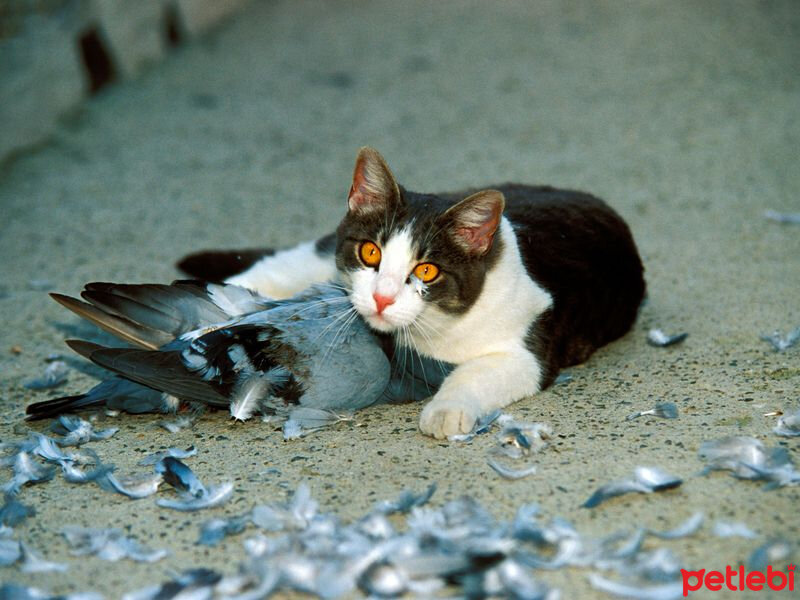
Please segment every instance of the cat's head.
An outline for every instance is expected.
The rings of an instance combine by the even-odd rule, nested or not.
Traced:
[[[359,153],[348,198],[348,210],[337,231],[336,264],[350,290],[350,298],[355,308],[374,329],[384,332],[396,331],[413,324],[424,328],[426,311],[458,314],[468,310],[481,292],[487,271],[498,255],[501,242],[497,234],[504,205],[503,193],[493,190],[484,190],[465,197],[446,197],[410,192],[399,186],[380,154],[372,148],[363,148]]]

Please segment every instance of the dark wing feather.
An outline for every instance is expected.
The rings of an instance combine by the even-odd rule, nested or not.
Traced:
[[[113,410],[122,410],[126,412],[136,414],[143,413],[164,412],[168,408],[164,403],[160,392],[123,378],[119,376],[115,376],[98,384],[87,393],[48,400],[31,404],[26,409],[29,420],[33,420],[57,416],[61,414],[81,411],[93,408],[106,407]]]
[[[87,285],[82,293],[83,298],[103,311],[125,318],[143,326],[169,334],[172,338],[202,326],[228,320],[229,316],[209,299],[205,284],[200,285],[189,282],[177,282],[171,285],[157,284],[144,284],[132,285],[95,282]]]
[[[105,292],[85,290],[81,293],[82,297],[93,305],[106,312],[120,316],[124,316],[138,323],[145,323],[157,330],[170,333],[179,331],[181,323],[180,319],[164,311],[156,305],[143,303],[123,296]]]
[[[217,407],[227,407],[230,401],[212,383],[205,381],[187,369],[182,362],[180,351],[155,351],[121,348],[107,348],[81,341],[69,340],[68,345],[93,362],[132,381],[185,400],[202,402]]]
[[[80,394],[78,395],[68,396],[34,403],[26,407],[27,420],[36,420],[56,416],[64,413],[87,408],[95,404],[93,401],[86,401],[88,394]]]
[[[79,316],[95,324],[106,331],[119,338],[142,348],[154,350],[171,341],[174,337],[143,325],[135,323],[123,317],[107,313],[93,305],[71,297],[51,292],[50,296],[60,304]]]

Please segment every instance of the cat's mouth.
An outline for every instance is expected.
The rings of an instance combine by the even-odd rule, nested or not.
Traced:
[[[366,321],[368,325],[374,329],[383,333],[388,333],[400,328],[400,324],[394,322],[389,315],[383,314],[376,313],[369,315],[362,315]]]

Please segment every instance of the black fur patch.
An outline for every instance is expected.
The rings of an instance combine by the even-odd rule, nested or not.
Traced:
[[[336,249],[337,237],[335,233],[330,233],[318,239],[315,243],[315,252],[321,256],[326,256],[333,255]]]
[[[521,255],[530,277],[553,296],[553,307],[531,325],[526,341],[545,369],[541,387],[551,384],[561,368],[584,362],[598,348],[622,336],[632,326],[645,293],[644,269],[628,226],[619,215],[603,201],[587,193],[543,187],[509,184],[498,187],[506,197],[506,215],[514,226]]]
[[[177,268],[192,277],[211,283],[221,283],[226,279],[247,270],[262,258],[274,255],[275,251],[269,248],[261,248],[260,249],[216,250],[201,251],[186,256],[177,263]]]

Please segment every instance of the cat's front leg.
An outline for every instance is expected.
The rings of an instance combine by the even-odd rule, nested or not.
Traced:
[[[479,417],[539,391],[541,376],[541,367],[536,357],[524,348],[514,348],[507,351],[488,354],[471,359],[459,365],[445,380],[440,389],[424,408],[419,419],[422,432],[438,439],[470,431]]]

